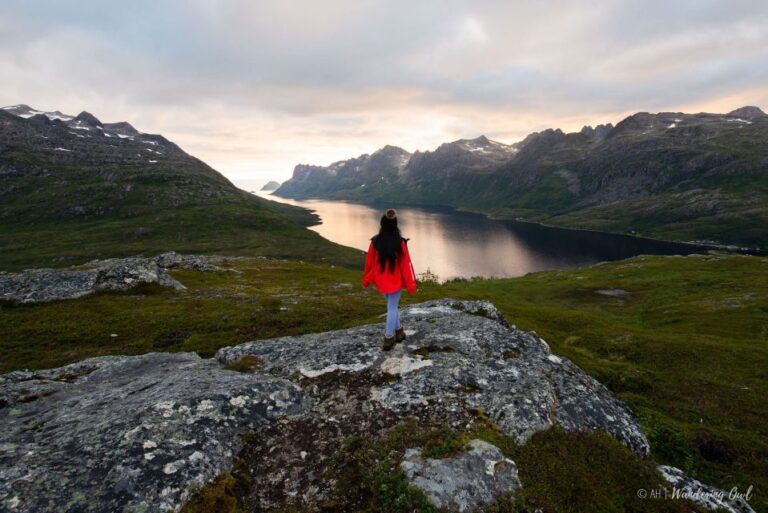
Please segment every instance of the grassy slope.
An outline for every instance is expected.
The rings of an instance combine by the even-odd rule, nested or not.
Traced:
[[[671,240],[682,240],[687,241],[706,240],[757,248],[768,248],[768,235],[765,228],[768,223],[768,207],[762,198],[768,197],[768,176],[753,176],[749,177],[732,177],[729,183],[725,179],[701,181],[702,188],[688,192],[669,191],[648,197],[629,199],[619,202],[575,210],[546,217],[533,217],[538,220],[560,226],[642,235]]]
[[[768,408],[768,258],[714,255],[709,257],[641,257],[589,268],[539,273],[516,279],[424,284],[417,295],[405,297],[405,304],[443,296],[490,299],[515,325],[539,332],[559,354],[565,355],[609,387],[634,408],[651,440],[656,461],[673,464],[722,488],[755,486],[754,507],[768,512],[768,430],[765,426]],[[253,339],[341,328],[379,320],[384,304],[374,291],[358,289],[359,271],[280,260],[251,260],[231,263],[244,274],[180,271],[173,274],[190,289],[182,292],[153,289],[127,294],[108,294],[38,306],[0,308],[0,371],[55,366],[97,354],[136,353],[157,350],[193,350],[209,356],[216,348]],[[604,288],[620,288],[630,293],[624,300],[601,295],[594,291]]]
[[[285,209],[273,202],[248,202],[166,208],[129,216],[101,216],[91,218],[29,223],[0,223],[0,244],[4,249],[0,254],[0,270],[15,271],[32,267],[56,267],[78,264],[96,258],[118,257],[142,254],[153,256],[165,251],[229,255],[261,255],[282,258],[294,258],[317,262],[334,262],[350,266],[359,265],[362,260],[361,252],[328,241],[305,227],[315,220],[304,211]],[[268,207],[261,203],[272,203]]]
[[[602,202],[597,206],[584,202],[585,198],[569,197],[565,181],[555,173],[521,196],[513,195],[496,204],[507,208],[511,216],[524,216],[529,219],[559,226],[625,233],[633,233],[671,240],[707,240],[752,247],[768,248],[768,207],[765,200],[768,196],[768,177],[765,172],[765,124],[759,123],[741,127],[731,124],[712,130],[712,120],[685,118],[684,126],[671,130],[657,121],[653,130],[647,126],[627,131],[610,141],[610,152],[602,157],[581,150],[586,162],[563,160],[563,168],[582,167],[589,161],[592,168],[581,178],[593,179],[630,169],[642,175],[667,177],[669,181],[665,186],[649,185],[639,186],[639,192],[650,186],[649,194]],[[701,159],[711,159],[710,164],[684,178],[685,168]],[[690,131],[703,130],[693,137]]]

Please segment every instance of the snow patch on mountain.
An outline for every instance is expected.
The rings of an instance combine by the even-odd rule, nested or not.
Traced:
[[[127,122],[109,123],[103,124],[96,118],[87,112],[82,112],[78,116],[74,116],[57,111],[44,111],[33,108],[25,104],[20,104],[11,106],[2,107],[3,111],[25,119],[29,119],[35,116],[42,115],[46,117],[53,122],[60,122],[72,130],[90,132],[97,130],[106,137],[117,137],[121,139],[126,139],[133,140],[135,135],[145,135],[137,130]],[[147,144],[157,145],[157,142],[142,140]],[[73,135],[83,136],[73,132]]]

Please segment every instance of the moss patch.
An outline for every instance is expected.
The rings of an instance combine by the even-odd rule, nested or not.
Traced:
[[[482,392],[484,390],[483,389],[476,385],[470,383],[466,383],[461,385],[460,385],[458,390],[463,393],[467,393],[469,394]]]
[[[431,345],[429,346],[424,346],[412,351],[412,354],[418,355],[424,358],[429,358],[430,353],[439,352],[455,352],[455,350],[448,346],[441,346]]]
[[[463,449],[467,441],[466,436],[444,426],[420,426],[413,419],[400,424],[383,437],[372,439],[368,437],[356,436],[348,439],[336,457],[334,464],[340,471],[337,487],[339,496],[347,497],[347,501],[339,511],[409,513],[437,513],[437,509],[429,503],[425,495],[418,489],[410,485],[405,474],[399,466],[406,449],[413,447],[422,447],[424,457],[435,458],[449,457],[458,453]]]
[[[533,435],[528,444],[514,450],[522,486],[518,494],[517,506],[522,510],[533,511],[539,508],[552,513],[578,512],[681,512],[699,511],[686,501],[645,498],[638,498],[638,490],[660,490],[667,485],[651,463],[640,459],[610,436],[600,431],[580,431],[568,433],[558,427]]]
[[[519,357],[521,353],[520,350],[516,349],[509,349],[511,350],[504,351],[502,355],[502,357],[506,360],[513,359]]]
[[[245,355],[227,364],[226,368],[237,372],[248,373],[252,373],[263,365],[263,361],[255,355]]]
[[[241,513],[237,497],[238,485],[236,480],[229,472],[221,475],[214,481],[206,485],[190,498],[180,511],[180,513],[209,513],[213,512],[222,513]]]

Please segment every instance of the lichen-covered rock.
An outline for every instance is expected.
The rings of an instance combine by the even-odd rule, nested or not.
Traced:
[[[349,437],[382,437],[405,420],[422,425],[467,429],[481,411],[506,434],[523,443],[534,433],[559,423],[565,429],[603,429],[642,456],[648,454],[648,443],[628,408],[568,360],[552,354],[543,340],[507,324],[492,303],[442,300],[405,307],[400,313],[408,338],[388,353],[380,350],[382,323],[337,331],[253,342],[219,350],[215,359],[203,359],[189,353],[97,357],[53,370],[11,372],[0,377],[0,511],[45,513],[62,511],[101,512],[176,511],[197,489],[231,467],[245,432],[255,433],[243,454],[253,485],[243,499],[253,512],[278,508],[316,511],[336,493],[331,462]],[[406,453],[402,468],[434,503],[458,512],[519,486],[513,464],[494,447],[475,440],[464,455],[434,462],[413,451]],[[248,355],[250,364],[244,373],[228,370],[228,365]]]
[[[736,491],[732,498],[730,493],[712,486],[704,484],[699,481],[688,476],[680,469],[660,464],[658,468],[662,475],[674,488],[668,492],[677,498],[684,497],[699,505],[712,510],[722,509],[735,513],[754,513],[753,509],[743,497],[739,497],[738,493],[745,494],[747,490]]]
[[[92,261],[80,266],[63,269],[30,269],[17,274],[7,273],[0,273],[0,298],[13,303],[26,304],[41,303],[65,299],[72,299],[103,291],[117,291],[128,290],[142,283],[153,283],[180,290],[186,288],[166,272],[172,269],[183,269],[201,271],[221,271],[226,270],[214,264],[228,257],[197,255],[184,255],[173,252],[168,252],[151,258],[140,257],[118,258]]]
[[[230,257],[226,257],[213,255],[203,255],[181,254],[174,251],[170,251],[153,257],[130,257],[133,258],[141,258],[155,262],[161,269],[183,269],[207,272],[225,270],[214,263]],[[123,262],[126,258],[112,258],[108,259],[94,260],[83,265],[90,266],[117,265]]]
[[[173,278],[152,259],[140,258],[136,257],[98,263],[87,268],[51,269],[37,269],[27,270],[17,274],[0,274],[0,298],[14,303],[29,304],[76,298],[102,291],[117,291],[128,290],[142,283],[156,283],[162,286],[184,289],[183,285]]]
[[[335,371],[356,372],[369,369],[400,377],[370,388],[370,400],[401,414],[415,406],[439,403],[441,408],[466,409],[481,409],[508,435],[523,443],[534,433],[547,429],[556,423],[567,429],[596,428],[605,430],[638,454],[648,455],[648,442],[638,423],[624,403],[615,398],[607,389],[567,359],[551,354],[547,344],[533,334],[508,326],[497,309],[490,302],[438,300],[403,308],[400,315],[408,338],[389,352],[380,351],[379,344],[382,332],[381,325],[368,325],[341,331],[259,341],[221,349],[215,357],[224,364],[248,355],[257,356],[263,363],[263,370],[287,377],[297,372],[309,378]]]
[[[132,357],[99,357],[50,371],[11,373],[0,377],[0,426],[0,511],[47,512],[128,512],[177,510],[193,491],[229,468],[239,449],[241,435],[265,425],[278,416],[302,411],[302,392],[290,381],[261,374],[244,374],[226,370],[213,360],[204,360],[192,353],[154,353]]]
[[[409,449],[400,465],[413,485],[422,490],[429,499],[436,507],[461,513],[473,511],[479,506],[491,502],[500,495],[513,493],[521,485],[519,480],[515,463],[504,455],[498,447],[481,440],[470,440],[466,451],[455,457],[433,459],[422,457],[420,448]]]
[[[201,255],[179,254],[175,252],[167,252],[156,257],[155,260],[159,266],[165,269],[185,269],[206,272],[224,270],[221,268],[213,263],[224,258],[222,257]]]

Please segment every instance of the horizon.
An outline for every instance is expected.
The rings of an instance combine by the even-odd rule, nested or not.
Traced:
[[[681,2],[672,6],[659,2],[618,1],[599,6],[584,6],[561,0],[545,6],[489,1],[470,4],[427,2],[408,7],[405,3],[367,4],[338,0],[321,6],[308,2],[289,6],[235,1],[216,4],[204,1],[161,4],[142,2],[130,6],[36,0],[6,7],[0,26],[0,71],[9,79],[0,86],[0,105],[28,104],[34,108],[75,114],[86,110],[105,122],[127,121],[143,132],[162,134],[246,190],[269,180],[286,181],[298,163],[324,165],[372,152],[388,144],[413,152],[431,150],[445,142],[484,136],[509,145],[548,127],[574,133],[584,125],[613,124],[636,112],[725,113],[745,105],[768,106],[768,4],[752,1]]]

